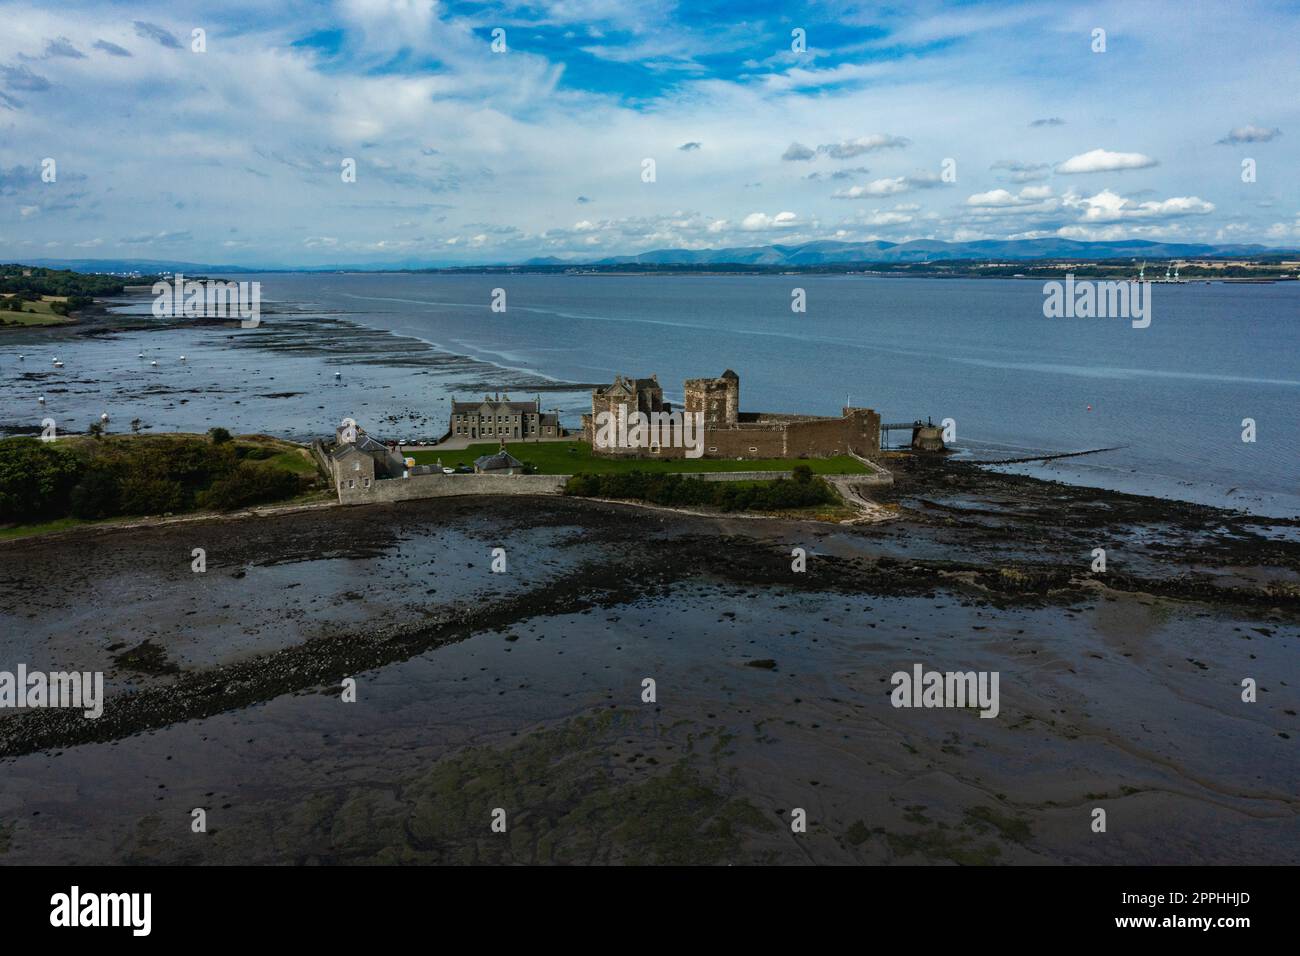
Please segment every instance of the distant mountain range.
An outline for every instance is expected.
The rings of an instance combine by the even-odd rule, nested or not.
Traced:
[[[828,266],[860,263],[901,264],[962,260],[984,262],[1060,259],[1085,260],[1116,259],[1150,260],[1225,257],[1298,256],[1296,248],[1276,248],[1255,244],[1214,244],[1127,240],[1100,242],[1047,238],[1042,239],[948,242],[937,240],[842,242],[825,240],[792,245],[772,245],[699,250],[661,249],[633,255],[605,257],[600,259],[544,257],[512,262],[478,263],[435,262],[407,259],[399,262],[334,264],[313,266],[265,265],[256,267],[166,260],[92,259],[26,259],[23,264],[88,272],[174,272],[218,274],[282,271],[408,271],[516,267],[554,268],[592,266],[638,266],[701,267],[735,265],[767,268]]]
[[[170,260],[88,259],[21,259],[23,265],[55,269],[65,269],[81,272],[96,272],[156,274],[179,271],[187,273],[241,273],[262,271],[266,270],[239,266],[196,263]]]
[[[1286,254],[1293,250],[1271,248],[1260,245],[1216,245],[1135,240],[1100,242],[1050,239],[986,240],[967,242],[948,242],[937,240],[916,240],[900,243],[881,241],[859,242],[818,241],[794,245],[775,245],[705,250],[662,249],[629,256],[617,256],[594,260],[570,261],[551,257],[528,260],[524,265],[710,265],[729,264],[800,267],[852,263],[912,263],[957,260],[991,261],[1053,259],[1158,259],[1205,257],[1238,257]]]

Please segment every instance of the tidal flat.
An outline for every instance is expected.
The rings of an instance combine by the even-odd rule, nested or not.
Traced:
[[[569,499],[446,499],[126,529],[86,529],[0,544],[0,661],[107,671],[105,716],[93,721],[52,709],[0,715],[0,863],[280,863],[1087,864],[1294,863],[1300,860],[1297,661],[1300,614],[1300,551],[1294,522],[989,473],[960,463],[894,460],[894,489],[869,491],[898,517],[868,526],[682,515],[661,509]],[[1000,672],[1000,714],[984,720],[975,708],[903,709],[890,705],[890,676],[919,663],[930,669]],[[191,571],[191,548],[207,549],[207,572]],[[793,548],[807,549],[807,572],[791,571]],[[1258,681],[1257,703],[1241,701],[1245,677]],[[1093,548],[1107,548],[1107,571],[1092,572]],[[491,571],[495,547],[506,549],[507,571]],[[207,832],[192,831],[194,809],[205,809]],[[806,811],[807,832],[792,832],[794,810]],[[1106,833],[1091,830],[1097,807],[1107,813]],[[356,680],[356,703],[342,701],[345,679]],[[506,832],[491,829],[496,809],[505,811]]]

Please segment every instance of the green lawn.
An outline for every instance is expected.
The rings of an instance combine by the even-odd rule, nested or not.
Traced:
[[[285,451],[270,458],[263,460],[265,464],[280,468],[299,474],[313,474],[317,469],[315,461],[307,453],[294,449]]]
[[[859,474],[868,471],[862,463],[847,455],[823,459],[761,459],[737,461],[730,459],[622,459],[593,456],[589,444],[575,441],[569,442],[510,443],[506,446],[509,453],[521,461],[533,464],[541,474],[610,473],[640,471],[649,473],[755,471],[788,471],[801,464],[806,465],[816,474]],[[460,464],[470,465],[480,456],[494,454],[499,446],[493,443],[480,443],[461,450],[424,450],[407,452],[420,464],[433,464],[440,458],[444,467],[454,467]]]
[[[41,300],[23,302],[23,312],[13,312],[6,309],[0,311],[0,321],[13,325],[36,326],[67,324],[75,321],[75,319],[55,314],[50,307],[51,301],[66,301],[66,297],[43,296]]]

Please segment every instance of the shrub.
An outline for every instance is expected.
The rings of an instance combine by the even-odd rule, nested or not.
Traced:
[[[179,482],[163,477],[139,474],[126,476],[118,484],[117,514],[138,515],[173,513],[184,510],[186,499],[185,491]]]
[[[76,485],[72,488],[69,498],[70,513],[75,517],[85,519],[95,519],[109,517],[118,513],[119,489],[118,479],[114,469],[104,463],[97,462],[86,468]]]
[[[574,496],[643,500],[658,504],[678,506],[709,506],[725,511],[771,511],[834,503],[835,495],[825,482],[810,478],[804,482],[782,478],[769,481],[743,482],[712,482],[671,474],[649,474],[634,471],[607,475],[576,474],[566,484],[564,493]]]
[[[225,428],[221,427],[213,427],[208,433],[214,445],[221,445],[231,441],[232,439],[231,433]]]
[[[272,466],[242,462],[231,473],[215,481],[207,491],[199,495],[199,504],[203,507],[219,510],[232,510],[255,504],[280,500],[296,495],[301,486],[298,477],[292,473]]]
[[[42,518],[61,516],[66,513],[70,493],[78,478],[79,466],[76,456],[66,449],[31,438],[21,437],[0,440],[0,521],[26,522]]]
[[[241,460],[258,461],[273,458],[280,452],[272,447],[242,444],[236,444],[235,449],[236,457]]]

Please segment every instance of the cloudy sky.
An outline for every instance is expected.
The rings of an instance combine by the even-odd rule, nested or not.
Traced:
[[[1300,6],[1268,3],[907,3],[889,7],[843,2],[544,0],[522,5],[424,0],[63,2],[0,5],[0,259],[67,258],[167,259],[252,265],[507,263],[537,256],[596,258],[666,247],[707,248],[830,239],[1145,238],[1300,246]],[[1243,160],[1254,160],[1255,182],[1243,182]],[[355,182],[343,181],[347,160],[355,162]]]

